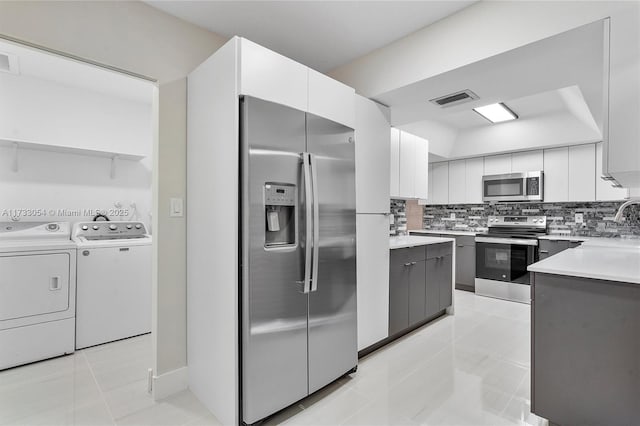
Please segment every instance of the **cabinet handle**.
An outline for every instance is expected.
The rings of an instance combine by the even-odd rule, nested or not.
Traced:
[[[413,261],[415,262],[411,262],[411,265],[414,265],[418,262]]]
[[[411,266],[411,263],[404,263],[405,268],[406,267]]]
[[[464,245],[457,245],[457,247],[464,247]]]
[[[539,253],[544,254],[549,253],[549,251],[547,250],[540,250]]]

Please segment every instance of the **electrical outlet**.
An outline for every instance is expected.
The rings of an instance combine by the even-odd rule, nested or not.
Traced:
[[[575,213],[575,222],[576,224],[580,224],[584,223],[584,218],[583,213]]]
[[[455,220],[456,218],[456,214],[454,213],[450,213],[450,219]]]

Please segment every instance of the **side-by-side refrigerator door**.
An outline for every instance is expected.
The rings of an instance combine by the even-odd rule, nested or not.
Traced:
[[[252,424],[305,397],[308,393],[307,359],[308,295],[303,293],[305,224],[303,167],[301,154],[305,148],[305,113],[254,98],[245,97],[241,104],[241,132],[242,274],[242,416],[245,423]],[[221,209],[227,200],[220,200]]]
[[[307,113],[307,150],[312,156],[312,171],[314,187],[317,191],[314,197],[315,218],[318,231],[314,256],[317,252],[317,263],[312,274],[312,290],[309,294],[309,393],[314,392],[357,366],[356,253],[355,161],[355,148],[353,138],[353,130],[337,123]]]

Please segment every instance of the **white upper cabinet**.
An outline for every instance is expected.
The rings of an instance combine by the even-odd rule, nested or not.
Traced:
[[[595,179],[595,163],[596,159],[595,144],[572,146],[568,148],[568,201],[594,201],[596,196]]]
[[[390,129],[388,108],[359,95],[355,95],[355,108],[356,112],[355,131],[356,179],[356,213],[389,213],[389,202],[390,162],[388,146]]]
[[[440,162],[438,163],[431,163],[432,173],[431,177],[432,181],[432,189],[430,195],[430,204],[449,204],[448,197],[449,193],[448,189],[449,185],[449,162]]]
[[[414,135],[415,151],[415,190],[414,197],[420,199],[427,199],[429,186],[428,183],[428,140],[415,136]]]
[[[596,187],[596,201],[608,201],[625,199],[629,197],[629,190],[624,188],[617,188],[612,186],[612,182],[601,179],[602,172],[603,143],[596,143],[596,159],[595,163],[596,169],[595,175]]]
[[[544,166],[543,150],[538,150],[534,151],[517,152],[512,154],[511,163],[511,168],[513,173],[521,172],[542,171]]]
[[[343,124],[351,128],[355,128],[355,93],[354,89],[293,60],[241,37],[240,42],[238,93],[258,98],[294,108],[303,111]]]
[[[352,128],[355,128],[355,93],[354,89],[312,69],[308,69],[308,112],[331,120],[345,125]]]
[[[544,202],[560,202],[568,200],[568,147],[561,147],[563,148],[544,149]]]
[[[459,204],[467,202],[466,193],[466,187],[467,183],[466,176],[466,161],[464,160],[449,161],[448,172],[449,176],[448,181],[448,204]]]
[[[499,154],[501,155],[496,155],[484,157],[484,175],[491,175],[508,173],[512,173],[512,161],[511,154]]]
[[[414,135],[401,131],[400,134],[400,190],[399,192],[401,197],[406,198],[413,198],[415,194],[415,174],[416,164],[415,160],[416,152],[416,143]]]
[[[239,94],[247,95],[288,106],[299,110],[306,111],[308,107],[308,67],[250,41],[245,39],[241,39],[240,48],[240,71]]]
[[[466,183],[465,188],[466,194],[465,198],[467,203],[479,204],[483,202],[483,196],[482,179],[484,172],[484,157],[480,157],[476,158],[465,159],[465,173]]]
[[[428,141],[415,135],[392,128],[390,134],[390,194],[391,198],[411,199],[428,199],[430,186],[429,183]]]
[[[390,133],[390,198],[396,198],[400,197],[400,130],[396,128],[390,128]]]

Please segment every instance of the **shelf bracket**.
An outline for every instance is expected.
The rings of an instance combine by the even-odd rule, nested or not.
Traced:
[[[14,172],[18,172],[19,167],[18,158],[18,144],[19,143],[15,142],[12,145],[13,154],[12,165],[12,171]]]
[[[112,157],[111,158],[110,173],[110,177],[111,179],[115,179],[116,175],[116,161],[118,157],[117,155]]]

